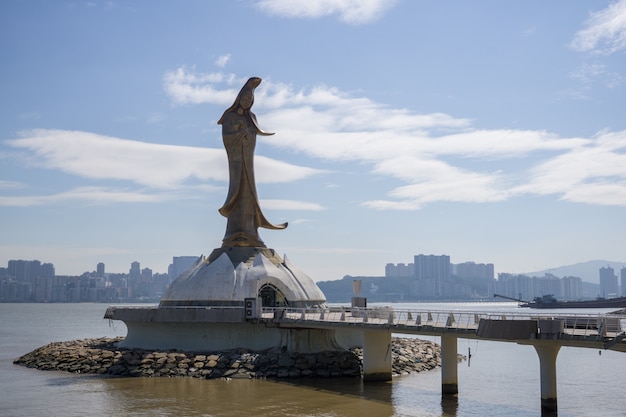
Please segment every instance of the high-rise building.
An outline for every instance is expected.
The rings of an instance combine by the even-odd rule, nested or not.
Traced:
[[[140,263],[136,261],[135,261],[131,263],[131,267],[129,271],[129,277],[131,282],[136,282],[139,280],[141,273],[140,267]]]
[[[399,263],[398,264],[388,263],[385,267],[385,277],[407,277],[414,276],[414,264],[410,263],[409,264]]]
[[[97,264],[97,268],[96,273],[98,278],[103,278],[105,274],[105,264],[101,262]]]
[[[620,294],[621,292],[622,296],[626,296],[626,267],[622,267],[620,271],[620,281],[621,289]]]
[[[43,277],[49,278],[53,278],[55,275],[55,269],[53,264],[51,263],[45,263],[41,265],[41,269],[40,274]]]
[[[431,297],[438,297],[443,295],[442,288],[442,283],[450,281],[451,277],[451,268],[450,257],[447,255],[425,255],[422,254],[414,256],[414,273],[417,283],[414,291],[418,296]]]
[[[490,279],[494,279],[494,264],[486,264],[470,262],[463,262],[465,263],[455,264],[453,266],[455,270],[455,275],[460,278],[469,278]]]
[[[451,276],[451,268],[450,257],[447,255],[425,255],[422,254],[414,256],[414,274],[417,279],[426,279],[449,280]]]
[[[173,262],[169,265],[168,272],[170,282],[177,278],[181,274],[191,267],[198,260],[199,256],[179,256],[177,257],[173,257]]]
[[[142,281],[148,281],[152,280],[153,273],[152,269],[148,268],[143,268],[141,271],[141,275]]]
[[[36,279],[36,277],[40,275],[41,271],[41,262],[37,260],[28,261],[24,260],[8,260],[8,274],[13,277],[17,282],[26,283],[33,285]]]
[[[599,271],[600,279],[600,290],[601,296],[607,298],[617,296],[619,292],[617,278],[612,267],[608,266],[606,267],[601,267]]]
[[[566,276],[561,278],[561,282],[562,296],[565,299],[574,300],[582,298],[582,279],[578,277],[570,276]]]

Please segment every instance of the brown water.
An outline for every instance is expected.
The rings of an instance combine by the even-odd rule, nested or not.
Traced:
[[[459,339],[459,353],[466,354],[469,347],[473,355],[470,364],[462,363],[459,367],[459,395],[456,401],[442,403],[440,394],[441,382],[439,370],[396,378],[390,383],[363,384],[360,379],[313,379],[270,381],[262,380],[204,380],[188,378],[108,378],[51,371],[40,371],[12,365],[14,358],[52,341],[71,340],[84,338],[124,336],[126,329],[121,322],[110,328],[108,321],[101,319],[107,306],[100,304],[0,304],[0,416],[259,416],[280,416],[355,417],[366,416],[536,416],[540,415],[538,358],[533,348],[509,343],[468,341]],[[588,349],[562,348],[557,363],[560,416],[626,416],[626,398],[622,388],[626,383],[626,354]],[[437,305],[432,308],[483,309],[513,308],[505,304],[469,305]]]

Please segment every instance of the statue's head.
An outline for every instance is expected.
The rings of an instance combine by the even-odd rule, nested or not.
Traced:
[[[240,91],[233,105],[241,108],[244,110],[249,110],[252,106],[254,102],[254,91],[257,86],[261,83],[262,79],[258,77],[251,77],[244,85]]]
[[[230,111],[249,111],[254,103],[254,91],[257,86],[261,84],[262,79],[258,77],[250,77],[241,89],[236,98],[233,104],[226,110],[224,114],[228,113]],[[221,124],[223,116],[218,122],[218,124]]]

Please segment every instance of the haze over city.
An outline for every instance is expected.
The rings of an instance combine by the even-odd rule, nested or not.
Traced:
[[[227,221],[216,211],[224,202],[228,185],[227,159],[217,121],[249,76],[262,77],[253,108],[261,128],[277,134],[258,138],[255,162],[257,189],[265,215],[274,223],[290,222],[286,231],[260,230],[264,242],[289,258],[316,281],[340,279],[343,275],[384,275],[385,263],[410,262],[415,254],[448,254],[453,262],[494,263],[497,273],[536,271],[595,259],[626,260],[623,234],[626,215],[626,1],[526,3],[395,1],[187,1],[182,4],[163,1],[8,2],[0,2],[0,211],[0,266],[12,259],[33,259],[54,263],[58,275],[78,275],[104,261],[109,272],[124,272],[134,260],[158,272],[166,272],[173,256],[208,254],[221,243]]]

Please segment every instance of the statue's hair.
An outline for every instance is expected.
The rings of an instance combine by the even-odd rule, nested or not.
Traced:
[[[233,104],[227,109],[225,111],[222,116],[216,124],[221,124],[226,114],[232,111],[236,111],[239,107],[241,98],[244,93],[250,92],[252,96],[252,101],[251,106],[254,102],[254,91],[257,86],[261,83],[262,79],[258,77],[252,77],[248,79],[248,80],[241,89],[236,98]]]

